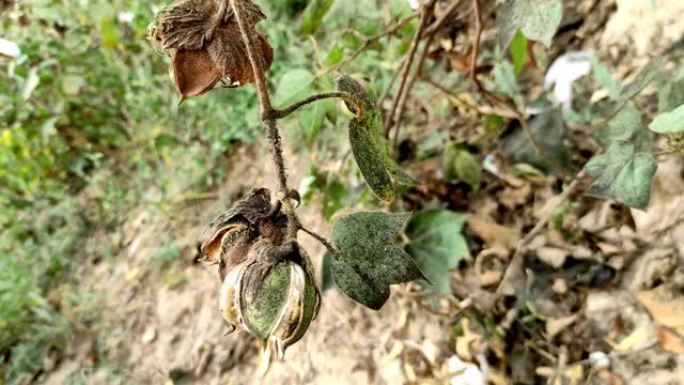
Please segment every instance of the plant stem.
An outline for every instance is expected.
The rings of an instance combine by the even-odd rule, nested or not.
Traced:
[[[470,61],[470,75],[472,79],[475,83],[478,89],[482,88],[480,83],[477,77],[477,59],[479,55],[480,50],[481,38],[483,30],[483,20],[479,0],[473,0],[473,8],[475,15],[476,26],[476,30],[474,42],[472,55]]]
[[[256,33],[254,27],[246,20],[245,13],[240,0],[229,0],[238,23],[251,65],[261,107],[261,118],[266,128],[269,151],[276,169],[278,180],[278,193],[283,205],[283,210],[288,219],[288,238],[296,239],[297,232],[301,230],[312,236],[324,245],[332,252],[336,252],[335,248],[327,239],[303,227],[296,214],[290,198],[291,194],[287,181],[287,176],[282,148],[282,142],[277,123],[278,119],[289,115],[305,105],[326,98],[339,97],[346,100],[350,98],[345,93],[337,92],[315,95],[293,105],[281,111],[276,110],[272,107],[266,81],[266,76],[261,61],[256,52],[254,37]]]
[[[413,38],[410,49],[408,54],[408,58],[402,67],[400,76],[401,80],[396,94],[391,107],[387,114],[384,126],[384,135],[387,139],[391,130],[395,122],[395,114],[399,105],[405,87],[408,80],[409,73],[414,61],[418,47],[423,36],[423,32],[432,13],[428,3],[422,7],[420,21],[418,29]],[[430,4],[435,3],[432,0]]]
[[[400,122],[402,118],[409,96],[418,77],[422,76],[423,68],[435,35],[430,33],[427,38],[420,58],[416,70],[410,78],[405,88],[402,96],[401,96],[398,109],[396,113],[396,122]],[[395,130],[393,144],[395,148],[398,144],[398,142],[401,126],[398,125]],[[433,12],[431,8],[429,12]]]
[[[305,99],[295,103],[281,110],[272,110],[273,116],[277,119],[281,119],[286,117],[297,111],[299,109],[307,105],[324,99],[335,98],[340,98],[350,103],[355,104],[353,98],[348,93],[344,92],[329,92],[313,95]]]
[[[282,143],[277,124],[277,118],[272,107],[269,93],[266,82],[266,78],[261,59],[256,52],[256,44],[254,38],[256,34],[254,27],[247,21],[244,9],[240,0],[229,0],[238,23],[252,69],[261,107],[261,117],[266,129],[269,151],[276,169],[278,181],[278,189],[279,195],[283,202],[283,209],[289,220],[288,236],[292,238],[296,237],[299,222],[294,211],[294,208],[289,198],[289,191],[285,166],[282,149]]]
[[[328,250],[330,252],[334,254],[335,254],[339,253],[338,249],[329,241],[327,239],[320,235],[300,225],[299,228],[301,230],[315,239],[325,246]]]

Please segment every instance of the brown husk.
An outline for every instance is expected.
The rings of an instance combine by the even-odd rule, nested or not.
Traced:
[[[181,103],[188,97],[201,95],[211,90],[223,78],[227,79],[230,86],[240,86],[244,84],[254,82],[254,77],[246,48],[234,13],[227,0],[177,0],[159,13],[156,20],[150,28],[150,39],[172,58],[171,68],[172,78],[181,97]],[[264,69],[269,70],[273,60],[273,51],[265,36],[257,33],[257,55]],[[246,12],[246,20],[253,26],[266,18],[258,6],[249,0],[243,0],[243,6]]]

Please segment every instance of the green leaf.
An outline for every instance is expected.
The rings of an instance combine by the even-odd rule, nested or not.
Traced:
[[[326,101],[320,101],[302,109],[299,113],[299,124],[308,142],[311,142],[316,137],[323,125],[328,109]]]
[[[40,78],[38,75],[38,68],[34,67],[35,68],[31,68],[25,81],[22,88],[22,101],[26,101],[30,98],[34,91],[40,84]]]
[[[480,163],[475,156],[466,150],[457,142],[453,142],[448,144],[444,152],[443,159],[443,170],[447,181],[461,180],[471,186],[474,191],[479,190],[481,179],[482,168]]]
[[[100,20],[99,27],[102,38],[102,42],[104,46],[110,48],[114,48],[118,45],[121,40],[121,38],[118,26],[116,24],[115,19],[111,18],[104,18]]]
[[[684,133],[684,104],[671,111],[659,115],[653,120],[649,126],[649,129],[654,132],[662,134],[673,134]]]
[[[516,76],[519,76],[523,69],[530,59],[527,47],[528,45],[528,41],[524,34],[519,30],[518,30],[513,39],[509,48],[511,55]]]
[[[658,111],[661,113],[670,112],[679,106],[684,104],[684,77],[671,82],[666,83],[659,91],[659,106]]]
[[[643,127],[641,119],[641,115],[634,103],[629,102],[598,132],[598,140],[606,148],[611,144],[617,142],[634,145],[637,151],[649,151],[651,144],[651,135]]]
[[[331,239],[340,252],[332,256],[331,269],[335,283],[341,291],[354,300],[374,310],[379,310],[389,297],[389,285],[408,282],[424,277],[422,273],[411,257],[400,247],[395,244],[396,238],[405,225],[411,214],[390,214],[375,212],[361,212],[343,216],[337,219],[333,225]]]
[[[362,120],[354,118],[350,121],[349,130],[349,137],[353,154],[359,168],[367,184],[379,199],[388,202],[393,200],[395,191],[389,171],[384,163],[384,159],[380,151],[380,147],[384,145],[381,137],[374,132],[378,130],[379,123],[378,119],[368,119]]]
[[[349,136],[352,152],[363,177],[375,195],[383,201],[391,201],[395,194],[394,182],[401,184],[412,184],[411,178],[402,171],[391,157],[389,151],[389,146],[381,131],[382,124],[379,113],[372,98],[357,81],[346,75],[341,75],[337,78],[339,91],[345,92],[354,100],[345,102],[350,111],[356,115],[349,123]]]
[[[615,142],[610,145],[605,153],[594,157],[585,166],[588,173],[596,178],[589,189],[588,194],[604,199],[615,199],[629,206],[641,209],[647,208],[650,200],[651,182],[657,168],[657,163],[653,155],[647,152],[638,152],[633,144]]]
[[[344,54],[345,50],[344,46],[339,44],[335,44],[328,52],[324,63],[328,66],[333,66],[341,62],[344,58]]]
[[[406,250],[411,254],[420,268],[439,293],[450,293],[449,271],[457,266],[460,261],[471,257],[466,240],[461,232],[466,219],[466,215],[444,210],[427,210],[419,213],[413,217],[408,226],[406,231],[411,241]]]
[[[592,72],[593,76],[600,87],[607,89],[609,93],[609,97],[613,100],[617,100],[621,92],[621,87],[619,83],[614,79],[612,74],[600,61],[596,54],[592,54],[590,58],[592,65]]]
[[[286,72],[280,79],[278,83],[277,91],[274,98],[277,105],[281,106],[296,99],[302,99],[313,89],[312,84],[315,77],[309,70],[299,68]]]
[[[334,0],[311,0],[309,3],[302,16],[300,33],[304,35],[312,35],[317,31],[322,23],[323,19],[330,9],[334,2]]]
[[[519,96],[518,84],[513,65],[508,60],[503,60],[496,64],[493,70],[494,80],[496,86],[499,91],[514,99]]]
[[[518,30],[520,29],[527,39],[542,42],[545,46],[549,47],[552,39],[562,19],[563,11],[563,7],[562,0],[506,0],[497,14],[497,29],[499,32],[499,45],[502,50],[506,48],[509,44]]]

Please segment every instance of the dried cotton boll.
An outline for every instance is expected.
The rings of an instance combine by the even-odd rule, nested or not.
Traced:
[[[220,313],[233,331],[239,328],[247,331],[262,341],[265,349],[272,349],[281,359],[287,348],[302,338],[318,312],[320,304],[320,295],[313,277],[313,270],[308,256],[295,240],[286,238],[287,218],[280,210],[280,205],[270,205],[270,191],[264,189],[256,189],[239,201],[227,212],[218,217],[205,230],[201,238],[201,260],[210,264],[218,264],[221,281],[218,299]]]
[[[170,73],[182,102],[189,97],[201,95],[213,89],[221,79],[226,79],[230,86],[239,86],[254,82],[254,76],[249,58],[236,17],[227,0],[177,0],[159,12],[155,21],[149,28],[149,37],[153,44],[172,58]],[[267,71],[273,62],[273,51],[265,36],[256,32],[256,55],[261,61],[262,68]],[[258,6],[249,0],[242,0],[247,22],[253,27],[266,18]]]

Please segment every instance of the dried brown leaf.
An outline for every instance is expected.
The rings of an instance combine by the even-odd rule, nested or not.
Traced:
[[[188,97],[201,95],[212,89],[221,78],[221,72],[209,55],[205,50],[178,50],[172,57],[172,75],[177,90],[181,96],[181,103]]]
[[[154,39],[161,43],[161,47],[166,51],[174,49],[188,49],[197,50],[203,48],[207,32],[214,28],[215,22],[213,15],[217,10],[216,1],[192,0],[177,0],[166,8],[159,12],[157,19],[151,30],[151,34]]]
[[[241,85],[254,82],[254,77],[250,61],[239,28],[236,24],[230,24],[221,28],[209,45],[207,50],[211,58],[224,76],[230,79],[231,83],[238,83]],[[270,67],[273,60],[273,50],[263,35],[257,33],[257,55],[262,61],[262,67],[266,72]]]
[[[684,338],[684,298],[668,291],[665,287],[661,286],[655,289],[647,291],[643,291],[636,293],[637,300],[646,308],[657,323],[663,326],[670,328],[680,334]]]
[[[229,79],[232,85],[241,85],[255,81],[248,53],[232,8],[227,0],[177,0],[160,12],[150,29],[150,38],[172,57],[171,73],[182,102],[188,97],[201,95],[212,89],[221,78],[225,77]],[[262,62],[263,70],[268,70],[273,60],[273,50],[263,35],[256,33],[256,55]],[[252,27],[266,18],[260,8],[250,0],[242,0],[247,21]]]
[[[659,341],[662,348],[673,353],[678,354],[684,354],[684,337],[672,331],[662,327],[658,327],[656,333]]]

